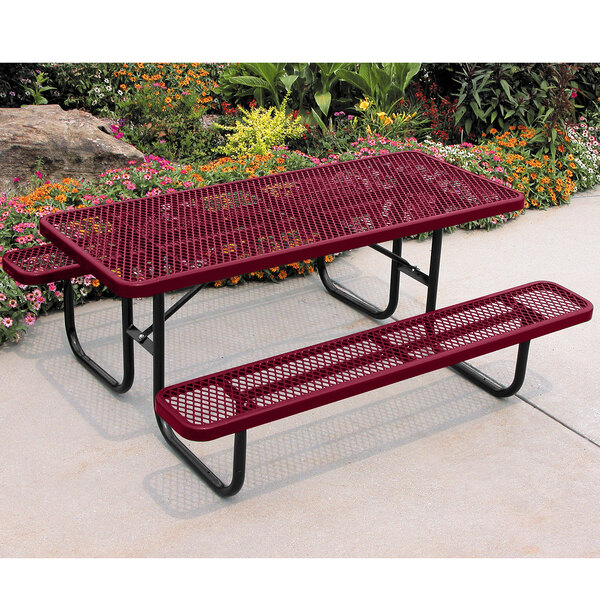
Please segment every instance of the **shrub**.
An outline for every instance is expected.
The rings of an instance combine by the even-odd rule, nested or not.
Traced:
[[[433,140],[445,143],[455,143],[460,141],[460,128],[455,125],[455,115],[457,104],[456,99],[451,100],[442,94],[436,81],[425,80],[414,82],[411,91],[415,99],[415,109],[424,124],[417,128],[413,135],[421,140],[429,137]]]
[[[300,138],[304,133],[304,126],[291,115],[286,115],[285,109],[288,98],[287,94],[279,108],[272,107],[268,109],[257,107],[248,110],[241,108],[242,117],[234,126],[216,125],[222,129],[232,131],[222,149],[224,155],[237,157],[248,155],[264,155],[270,152],[273,146],[281,145],[289,138]]]
[[[549,135],[559,126],[563,127],[568,119],[573,118],[576,108],[577,86],[576,77],[579,69],[576,65],[564,63],[530,64],[474,63],[461,65],[456,80],[460,87],[457,92],[457,109],[455,115],[455,122],[462,127],[467,135],[471,134],[477,138],[492,127],[505,130],[511,125],[522,125],[532,128],[539,128],[547,124]],[[546,146],[555,142],[551,137],[544,141]]]

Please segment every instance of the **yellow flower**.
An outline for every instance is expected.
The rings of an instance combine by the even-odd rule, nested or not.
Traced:
[[[366,110],[370,105],[368,98],[364,98],[359,104],[359,109],[364,110]]]

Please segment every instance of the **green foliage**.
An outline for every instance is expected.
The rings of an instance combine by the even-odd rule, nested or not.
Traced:
[[[404,98],[407,87],[412,78],[417,74],[420,68],[420,63],[360,63],[358,72],[348,69],[340,69],[337,74],[341,79],[349,83],[367,97],[373,101],[378,110],[390,115],[400,100]]]
[[[36,74],[35,81],[33,81],[31,86],[24,85],[25,95],[30,97],[31,101],[27,104],[41,105],[48,104],[48,101],[43,94],[51,90],[57,89],[53,86],[45,85],[47,82],[47,77],[44,73],[40,72]]]
[[[240,109],[243,117],[233,126],[215,125],[219,128],[234,132],[227,137],[226,144],[221,148],[224,155],[236,157],[252,154],[264,155],[270,152],[273,147],[281,145],[289,138],[298,138],[302,136],[305,130],[302,124],[291,115],[286,115],[285,109],[288,98],[287,94],[278,108],[272,107],[268,109],[258,107],[250,110]]]
[[[339,70],[350,67],[349,63],[235,63],[226,68],[220,80],[220,94],[235,104],[247,105],[252,99],[261,107],[272,105],[280,107],[283,97],[289,94],[292,105],[302,114],[304,120],[313,124],[323,124],[331,118],[333,112],[351,104],[351,99],[344,96],[349,87],[340,81]]]
[[[289,75],[285,69],[285,63],[240,63],[223,73],[221,81],[226,97],[228,85],[241,86],[252,92],[259,106],[265,106],[269,101],[278,108],[282,105],[282,99],[290,90],[298,75]]]
[[[120,130],[124,135],[124,139],[146,154],[155,154],[171,159],[185,157],[188,162],[212,157],[207,153],[219,136],[204,125],[202,119],[207,110],[206,106],[198,102],[199,96],[193,92],[179,97],[176,109],[170,107],[172,101],[168,90],[158,87],[144,87],[132,93],[124,95],[116,104],[114,114],[120,117]]]
[[[35,83],[36,78],[42,71],[42,65],[35,63],[0,63],[0,107],[7,107],[12,108],[19,107],[24,104],[31,104],[31,93],[25,89]]]
[[[577,65],[561,64],[523,64],[476,63],[462,64],[455,80],[460,84],[457,94],[458,104],[455,116],[455,123],[463,127],[466,134],[478,137],[494,126],[503,130],[512,125],[522,125],[533,128],[547,126],[549,134],[548,139],[540,138],[544,152],[548,150],[548,143],[555,143],[551,133],[558,126],[562,126],[575,116],[577,91],[576,77],[578,69]]]
[[[55,101],[65,108],[76,108],[88,110],[94,114],[108,114],[113,111],[119,98],[118,90],[120,85],[124,85],[127,80],[125,74],[115,75],[120,65],[115,63],[51,63],[43,66],[49,77],[59,91]]]
[[[369,98],[365,98],[355,106],[360,116],[352,121],[357,134],[362,135],[369,135],[378,134],[391,139],[400,139],[413,136],[418,129],[420,129],[424,122],[416,110],[399,110],[389,114],[383,111]]]

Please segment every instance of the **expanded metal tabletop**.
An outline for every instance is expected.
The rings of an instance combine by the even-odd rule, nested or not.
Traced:
[[[263,269],[438,229],[521,209],[524,204],[523,194],[418,151],[404,151],[216,185],[56,213],[40,219],[40,232],[116,293],[125,298],[144,297]]]

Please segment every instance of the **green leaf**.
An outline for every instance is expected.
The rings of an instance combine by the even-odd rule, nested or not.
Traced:
[[[475,115],[480,119],[483,119],[484,117],[482,110],[479,107],[475,102],[471,101],[470,106]]]
[[[298,78],[299,76],[295,74],[293,75],[287,75],[280,78],[280,80],[283,84],[287,92],[290,92],[292,86]]]
[[[513,101],[510,91],[510,87],[507,82],[503,79],[500,80],[500,85],[501,85],[506,95],[511,102]]]
[[[338,76],[343,80],[362,91],[366,96],[373,97],[372,91],[366,79],[362,76],[357,73],[351,71],[346,69],[339,69]]]
[[[330,92],[324,91],[325,92],[315,93],[314,97],[317,104],[322,113],[326,116],[328,115],[332,97]]]
[[[326,126],[321,118],[318,114],[314,109],[311,109],[313,117],[320,128],[325,134],[328,133],[327,127]]]
[[[246,63],[248,67],[265,80],[268,86],[274,89],[275,82],[279,73],[281,70],[280,64],[276,63]]]
[[[461,106],[456,110],[455,115],[455,124],[459,123],[466,112],[467,111],[467,107],[465,106]]]
[[[231,82],[236,83],[250,87],[257,87],[265,89],[270,89],[266,82],[262,79],[252,76],[231,76],[229,79]]]

